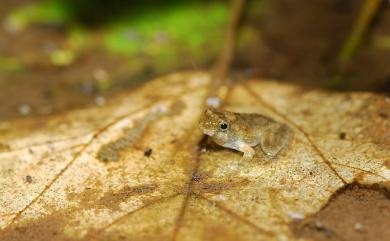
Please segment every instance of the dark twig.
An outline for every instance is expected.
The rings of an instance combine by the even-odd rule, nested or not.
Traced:
[[[237,37],[237,32],[239,25],[241,17],[242,17],[246,0],[233,0],[231,10],[229,22],[226,33],[224,41],[224,45],[222,51],[216,64],[212,69],[212,73],[213,81],[212,86],[210,90],[209,96],[219,97],[221,100],[225,98],[218,93],[219,87],[223,86],[227,86],[226,82],[227,80],[226,76],[231,64],[233,60]]]

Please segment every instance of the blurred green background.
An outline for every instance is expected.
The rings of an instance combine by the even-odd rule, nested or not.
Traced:
[[[209,70],[218,58],[222,48],[231,10],[231,1],[213,0],[176,0],[172,1],[154,0],[139,1],[67,0],[19,0],[9,1],[1,0],[0,8],[0,120],[36,116],[41,117],[75,108],[91,105],[104,105],[110,98],[143,82],[163,74],[183,70]],[[303,85],[308,88],[324,88],[342,91],[356,90],[377,91],[390,94],[390,6],[386,0],[303,0],[299,1],[279,0],[247,1],[237,35],[237,46],[231,72],[235,79],[254,78],[269,78]]]

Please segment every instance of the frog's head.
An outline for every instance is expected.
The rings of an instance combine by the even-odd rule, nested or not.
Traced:
[[[230,141],[232,137],[231,136],[231,125],[237,117],[234,114],[226,111],[220,111],[213,109],[206,109],[204,116],[200,124],[200,128],[202,129],[203,133],[211,137],[216,141],[221,143],[225,143]]]

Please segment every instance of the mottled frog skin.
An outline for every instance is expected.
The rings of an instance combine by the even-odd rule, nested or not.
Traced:
[[[269,157],[275,158],[282,149],[287,146],[291,133],[291,131],[287,125],[279,123],[268,117],[254,113],[237,113],[213,109],[207,109],[205,112],[204,117],[200,124],[203,133],[211,137],[214,142],[221,146],[239,151],[244,153],[244,158],[251,160],[255,155],[257,149],[261,149],[264,154]]]

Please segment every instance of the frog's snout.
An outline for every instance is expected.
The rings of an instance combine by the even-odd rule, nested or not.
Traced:
[[[212,130],[203,130],[203,133],[209,136],[212,136],[216,133]]]

